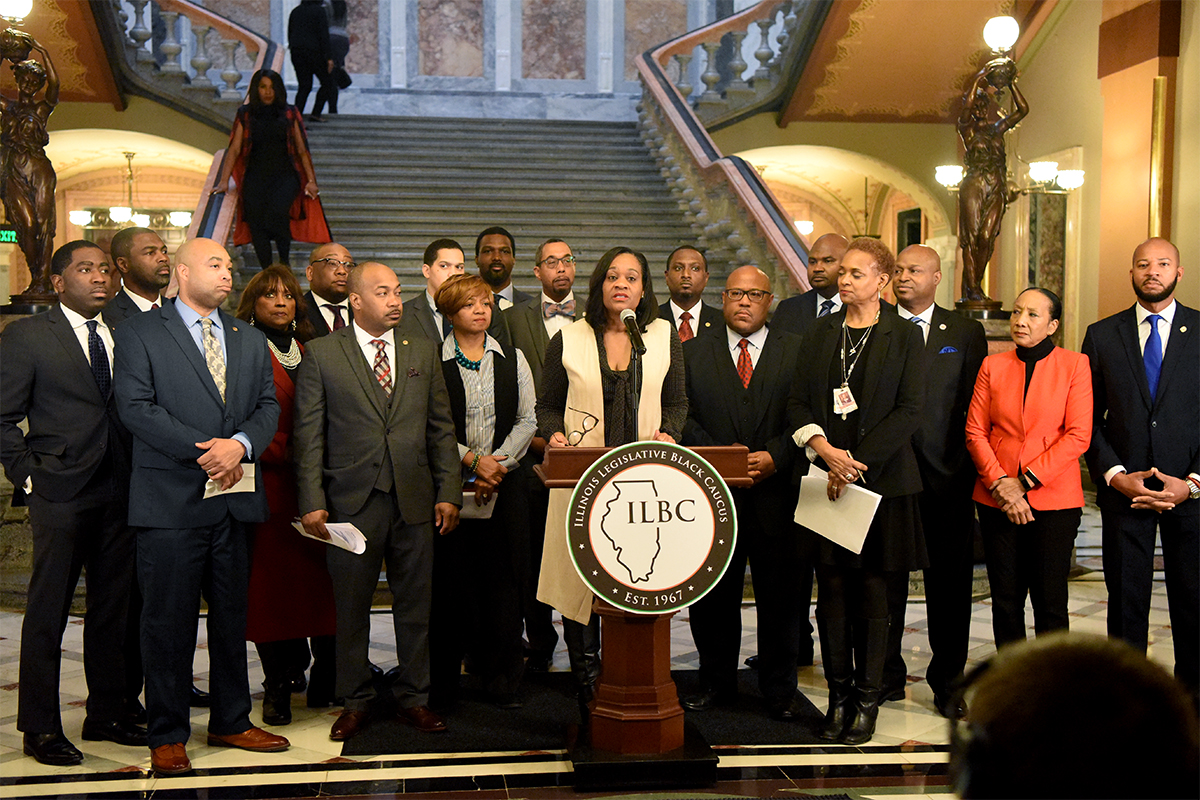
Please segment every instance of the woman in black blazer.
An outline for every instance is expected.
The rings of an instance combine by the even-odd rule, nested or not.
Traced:
[[[879,293],[893,274],[894,258],[886,246],[871,238],[853,240],[839,267],[838,284],[844,310],[817,321],[806,334],[800,351],[813,357],[800,362],[788,407],[795,442],[820,466],[828,470],[827,496],[834,502],[854,481],[883,496],[860,555],[823,539],[820,543],[817,616],[823,664],[829,687],[829,708],[820,737],[856,745],[871,739],[877,717],[888,638],[887,587],[890,581],[907,580],[907,572],[928,566],[917,501],[922,484],[910,438],[917,428],[924,401],[925,366],[921,330],[882,306]]]

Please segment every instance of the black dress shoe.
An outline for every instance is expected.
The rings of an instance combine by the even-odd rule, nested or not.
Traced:
[[[190,693],[189,706],[195,708],[208,708],[211,704],[211,699],[209,693],[201,690],[193,684]]]
[[[885,683],[880,693],[880,703],[892,701],[904,700],[906,696],[907,680],[907,676],[904,676],[894,681],[889,681],[885,678]]]
[[[372,679],[378,679],[384,675],[384,671],[378,666],[373,663],[369,662],[369,669]]]
[[[744,664],[747,668],[752,669],[758,669],[759,657],[758,655],[748,656],[744,661]]]
[[[966,711],[965,702],[960,698],[953,695],[941,695],[935,692],[934,697],[934,705],[939,714],[945,718],[951,720],[960,720],[966,717]]]
[[[682,699],[681,704],[686,710],[701,712],[719,706],[732,704],[736,698],[736,692],[729,691],[725,692],[719,692],[715,690],[704,690],[699,693]]]
[[[24,754],[34,757],[39,763],[55,766],[67,766],[80,764],[83,759],[82,753],[69,742],[61,732],[38,734],[25,733],[23,737],[23,748]]]
[[[768,713],[770,718],[779,721],[791,721],[799,718],[803,707],[798,697],[794,696],[786,702],[781,703],[777,702],[769,704]]]
[[[108,741],[125,746],[147,747],[147,731],[142,727],[123,720],[116,720],[104,722],[96,721],[86,717],[82,727],[82,739],[90,741]]]
[[[137,697],[125,699],[123,706],[123,710],[128,721],[136,725],[146,725],[148,719],[146,711],[140,701]]]
[[[525,667],[528,672],[535,673],[549,673],[553,658],[553,653],[546,653],[534,651],[528,651],[525,663]]]

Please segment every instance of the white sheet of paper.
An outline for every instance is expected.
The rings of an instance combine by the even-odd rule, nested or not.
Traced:
[[[477,506],[475,500],[475,495],[473,491],[464,491],[460,513],[460,519],[490,519],[496,504],[496,493],[492,495],[490,501],[481,506]]]
[[[827,473],[811,464],[808,474],[802,479],[798,501],[794,515],[794,521],[856,554],[860,554],[868,531],[882,496],[854,484],[847,486],[838,500],[830,501],[827,495]]]
[[[294,521],[293,526],[305,537],[341,548],[350,552],[360,555],[365,552],[366,544],[365,537],[357,527],[350,523],[326,523],[326,529],[331,538],[327,540],[308,534],[300,521]]]
[[[219,484],[211,479],[206,481],[203,499],[207,499],[220,494],[252,492],[255,490],[255,464],[251,463],[242,463],[243,477],[229,489],[221,489]]]

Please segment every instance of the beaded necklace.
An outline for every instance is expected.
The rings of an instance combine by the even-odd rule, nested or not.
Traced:
[[[482,356],[480,360],[473,361],[466,357],[460,348],[458,341],[455,338],[455,359],[464,368],[474,371],[479,371],[482,363]]]

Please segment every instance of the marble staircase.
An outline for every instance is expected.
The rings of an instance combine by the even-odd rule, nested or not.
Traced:
[[[576,288],[586,288],[587,277],[600,256],[612,246],[625,245],[644,252],[656,277],[661,277],[669,251],[696,240],[633,122],[583,122],[540,120],[479,120],[379,117],[340,115],[309,125],[308,134],[321,196],[334,239],[347,247],[357,261],[378,260],[396,268],[406,289],[421,286],[421,257],[428,242],[447,235],[465,247],[468,270],[473,269],[474,241],[478,232],[491,225],[504,225],[516,239],[515,285],[529,292],[540,290],[532,270],[537,245],[551,237],[567,240],[580,260]],[[307,246],[299,243],[292,261],[298,267],[306,262]]]

